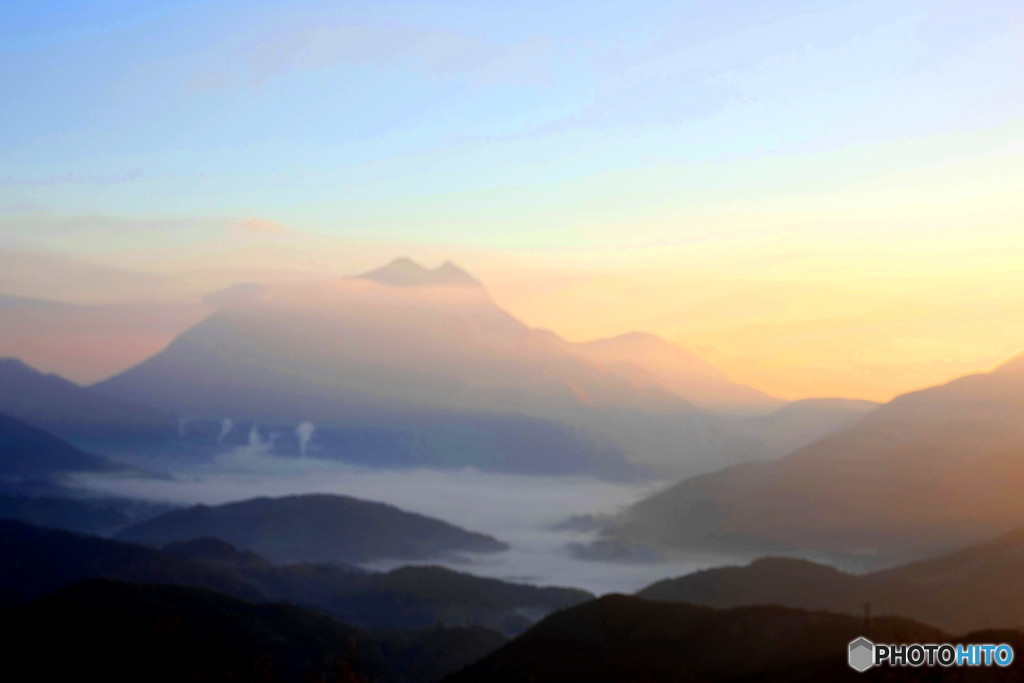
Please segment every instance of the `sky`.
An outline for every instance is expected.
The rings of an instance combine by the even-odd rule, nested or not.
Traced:
[[[169,2],[6,0],[0,14],[0,249],[41,249],[100,264],[188,278],[199,289],[235,280],[353,273],[405,254],[432,266],[451,258],[487,283],[497,301],[526,322],[580,340],[642,329],[687,345],[737,379],[787,398],[834,395],[878,400],[989,367],[1024,349],[1024,10],[1018,1],[672,2]],[[84,289],[71,283],[47,296],[74,301]]]

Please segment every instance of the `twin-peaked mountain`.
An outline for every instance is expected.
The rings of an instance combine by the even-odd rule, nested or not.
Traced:
[[[308,286],[270,288],[236,299],[177,339],[163,352],[97,387],[106,393],[184,413],[241,414],[263,417],[287,416],[317,420],[374,415],[384,412],[403,414],[442,413],[448,411],[513,411],[545,417],[584,406],[668,413],[688,412],[692,407],[679,397],[651,388],[640,388],[577,357],[566,342],[551,333],[530,329],[495,305],[481,285],[451,264],[430,272],[409,261],[400,260],[363,276]]]
[[[735,411],[769,410],[779,402],[755,390],[736,384],[683,349],[649,336],[628,337],[581,345],[570,343],[550,331],[530,328],[497,306],[480,283],[452,263],[430,271],[404,258],[359,276],[312,285],[248,288],[221,299],[218,311],[176,339],[164,351],[94,388],[117,399],[206,420],[247,419],[292,430],[302,421],[314,422],[321,450],[357,452],[352,443],[376,439],[381,453],[400,441],[396,461],[424,464],[469,464],[492,469],[546,473],[593,472],[611,477],[636,474],[636,464],[670,473],[707,471],[733,462],[779,455],[794,444],[765,446],[758,417],[711,414],[700,406],[729,406]],[[845,425],[846,413],[835,420]]]

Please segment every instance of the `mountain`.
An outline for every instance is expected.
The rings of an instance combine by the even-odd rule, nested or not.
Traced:
[[[231,300],[150,359],[94,387],[107,396],[202,420],[248,419],[281,431],[293,431],[300,422],[312,422],[322,436],[358,428],[412,434],[403,443],[445,441],[446,452],[476,454],[460,461],[482,468],[545,473],[532,463],[519,464],[527,451],[547,463],[560,461],[559,452],[578,452],[570,468],[555,468],[557,473],[594,473],[611,478],[636,475],[635,464],[681,473],[720,467],[722,452],[734,460],[759,454],[758,443],[747,437],[736,437],[683,398],[656,385],[639,384],[581,356],[575,346],[548,331],[529,328],[496,305],[482,285],[452,263],[431,271],[404,258],[369,273],[312,285],[268,287]],[[507,424],[528,419],[529,447],[494,448]],[[320,449],[319,457],[368,458],[362,449]]]
[[[814,442],[777,461],[740,465],[686,480],[633,506],[610,535],[621,541],[684,549],[704,546],[750,554],[766,551],[809,550],[831,554],[861,565],[885,566],[951,550],[1015,528],[1024,520],[1024,456],[1024,359],[1017,359],[992,371],[960,378],[944,385],[906,394],[864,415],[848,428]]]
[[[421,632],[374,632],[356,628],[320,614],[287,605],[256,604],[215,592],[193,587],[128,583],[97,579],[79,583],[6,614],[1,621],[8,667],[37,679],[127,681],[242,680],[297,683],[309,681],[432,681],[488,653],[504,641],[500,635],[480,628],[438,629]]]
[[[725,427],[736,434],[757,440],[764,450],[765,456],[757,459],[766,460],[783,456],[825,437],[850,427],[880,405],[872,401],[836,398],[812,398],[793,401],[764,414],[731,419]]]
[[[880,642],[935,642],[945,637],[931,627],[910,620],[886,617],[872,619],[866,631],[862,619],[822,612],[812,612],[772,606],[762,606],[717,610],[693,605],[660,603],[614,594],[554,614],[485,658],[444,679],[446,683],[524,681],[723,681],[768,672],[779,667],[807,665],[842,654],[841,667],[852,673],[844,658],[849,641],[864,634]],[[818,680],[836,680],[826,675]],[[843,674],[837,665],[832,672]]]
[[[451,262],[431,270],[405,258],[360,275],[309,285],[245,286],[209,300],[219,308],[154,356],[93,388],[125,402],[153,406],[218,435],[222,421],[255,423],[263,431],[284,434],[273,452],[289,456],[306,450],[289,437],[303,423],[315,424],[317,456],[380,467],[403,466],[475,467],[486,470],[536,474],[591,474],[613,480],[651,475],[677,477],[711,471],[739,462],[772,459],[846,424],[857,410],[777,410],[783,402],[734,382],[684,349],[647,334],[574,345],[550,331],[530,328],[499,307],[479,281]]]
[[[479,577],[436,566],[411,566],[396,569],[386,573],[365,575],[363,582],[345,592],[334,592],[330,603],[332,615],[372,628],[423,628],[436,624],[453,626],[480,625],[509,636],[517,635],[539,619],[555,611],[594,599],[593,595],[578,589],[532,586]]]
[[[991,540],[937,557],[867,574],[850,574],[831,567],[799,559],[771,557],[760,559],[746,566],[715,568],[655,583],[636,594],[641,598],[704,605],[721,608],[749,605],[771,604],[860,615],[867,603],[874,614],[895,614],[924,621],[954,632],[994,628],[1024,628],[1024,526]]]
[[[263,595],[258,587],[243,576],[204,564],[182,559],[151,549],[123,542],[50,529],[44,529],[20,522],[0,519],[0,550],[6,561],[0,564],[0,606],[9,607],[37,599],[77,581],[90,578],[105,578],[154,583],[175,583],[195,585],[245,598],[260,599]]]
[[[155,545],[208,537],[218,538],[277,562],[307,561],[352,563],[384,559],[423,560],[451,553],[487,553],[507,550],[508,546],[487,535],[471,532],[436,519],[404,511],[386,504],[333,495],[297,495],[278,498],[259,498],[216,506],[198,506],[172,511],[121,531],[117,538]]]
[[[101,499],[78,499],[53,496],[0,495],[0,519],[12,519],[22,521],[36,525],[92,534],[109,534],[130,524],[132,519],[126,511],[122,503],[110,503]]]
[[[593,598],[591,594],[577,589],[533,586],[479,577],[436,566],[409,566],[381,573],[346,566],[297,563],[274,565],[252,553],[238,550],[225,542],[213,538],[166,545],[162,552],[239,575],[252,585],[258,586],[265,599],[285,602],[316,609],[351,624],[374,629],[426,628],[441,624],[449,626],[482,625],[508,636],[517,635],[539,619],[556,610],[581,603]]]
[[[640,386],[656,386],[700,407],[735,412],[763,412],[784,405],[784,401],[753,388],[733,382],[723,372],[683,347],[651,334],[634,332],[615,337],[576,344],[573,349],[580,355],[607,368],[611,372],[630,379]]]
[[[174,438],[177,427],[175,418],[156,410],[113,399],[53,374],[44,374],[13,358],[2,358],[0,362],[0,412],[13,416],[66,439],[81,443],[116,441],[122,446],[143,441],[155,441]]]
[[[360,627],[380,629],[408,629],[431,628],[439,624],[450,626],[483,626],[510,636],[520,633],[537,620],[558,609],[578,604],[593,598],[588,592],[565,588],[544,588],[483,578],[436,567],[404,567],[385,573],[371,572],[348,566],[299,563],[275,565],[257,555],[213,538],[171,544],[159,550],[118,541],[35,527],[17,522],[0,520],[0,548],[6,558],[18,558],[0,567],[0,607],[10,607],[36,599],[72,583],[89,578],[104,578],[147,583],[191,585],[261,602],[283,602],[316,610]]]
[[[0,414],[0,479],[48,478],[58,474],[73,472],[105,471],[117,469],[112,463],[100,457],[83,452],[65,441],[14,417]]]
[[[105,393],[181,413],[219,417],[227,414],[318,420],[373,416],[380,413],[435,414],[451,411],[514,412],[544,418],[552,411],[569,411],[584,405],[676,411],[689,409],[686,403],[658,391],[637,391],[573,355],[565,342],[549,332],[531,330],[495,305],[482,287],[454,284],[408,261],[400,260],[363,277],[347,278],[312,286],[269,287],[260,295],[236,300],[181,336],[160,354],[96,387]]]
[[[447,286],[483,288],[481,283],[460,267],[449,261],[435,269],[430,270],[407,258],[399,258],[386,265],[356,276],[357,279],[373,281],[385,285],[403,287]]]
[[[95,494],[76,487],[74,479],[55,476],[46,478],[0,478],[0,519],[18,520],[33,525],[82,533],[110,536],[121,529],[175,508],[173,504],[152,502],[131,498]],[[126,469],[116,474],[147,475],[142,471]]]

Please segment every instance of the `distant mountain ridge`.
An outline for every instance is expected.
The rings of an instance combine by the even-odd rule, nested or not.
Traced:
[[[856,615],[862,614],[866,604],[877,615],[897,615],[918,619],[955,632],[992,628],[1021,628],[1024,624],[1024,526],[990,540],[937,557],[866,574],[851,574],[806,560],[774,557],[763,558],[744,566],[715,568],[655,583],[636,593],[642,598],[728,608],[746,605],[774,604],[804,609],[825,610]]]
[[[574,349],[583,356],[641,384],[657,386],[701,407],[730,411],[765,411],[782,406],[786,402],[756,389],[736,383],[714,366],[683,347],[648,333],[633,332],[614,337],[575,344]]]
[[[875,566],[907,561],[976,542],[1016,527],[1024,518],[1024,458],[1024,363],[1018,358],[988,373],[969,375],[935,387],[905,394],[863,416],[846,429],[820,439],[777,461],[740,465],[684,481],[633,506],[611,535],[620,540],[682,549],[708,545],[723,550],[816,550]]]
[[[86,443],[108,440],[116,440],[124,444],[173,438],[176,431],[176,420],[171,416],[154,409],[111,398],[89,388],[80,386],[55,374],[45,374],[14,358],[0,358],[0,412],[13,416],[63,438]]]
[[[118,469],[115,465],[103,458],[83,452],[65,441],[14,417],[0,414],[0,478],[49,478],[55,475],[73,472],[98,472]]]

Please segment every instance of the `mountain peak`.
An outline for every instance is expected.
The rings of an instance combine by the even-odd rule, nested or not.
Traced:
[[[478,286],[481,284],[466,271],[451,261],[446,261],[432,272],[432,277],[438,284],[459,285],[473,285]]]
[[[400,257],[379,268],[354,276],[359,279],[369,280],[390,286],[401,287],[439,286],[482,286],[479,282],[460,267],[450,261],[446,261],[436,269],[431,270],[406,257]]]

